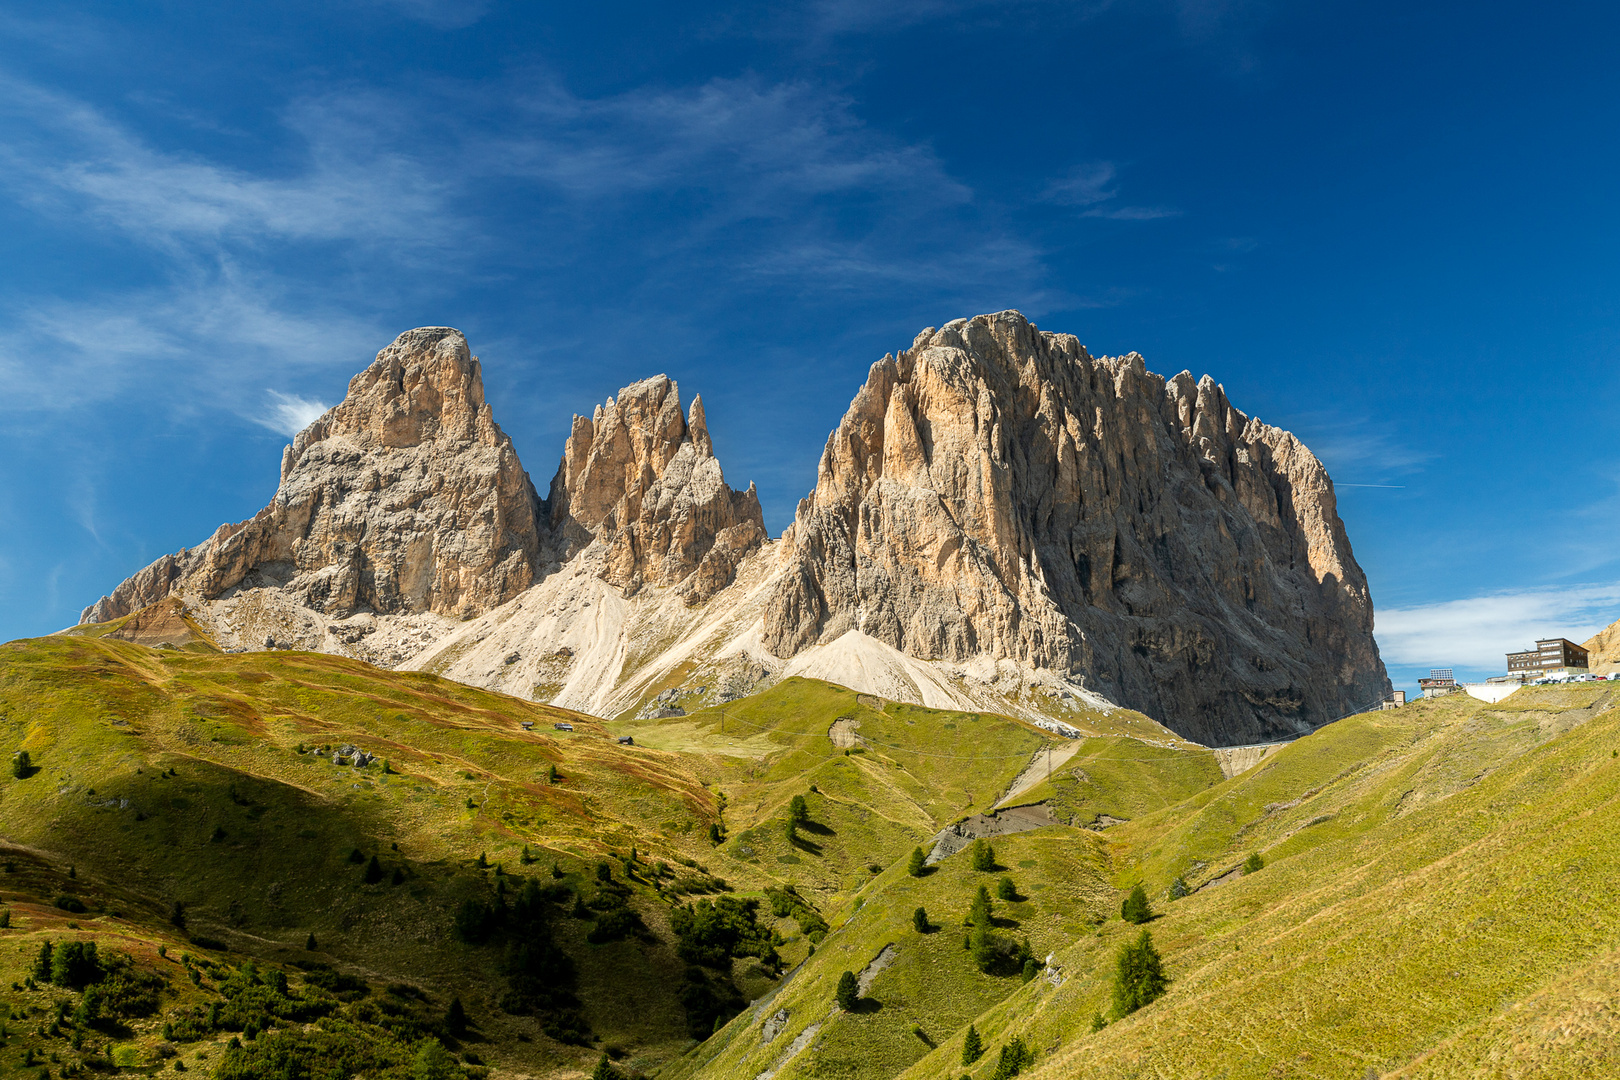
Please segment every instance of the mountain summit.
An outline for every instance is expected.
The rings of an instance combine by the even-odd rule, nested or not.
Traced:
[[[1014,661],[1080,678],[1107,697],[1161,718],[1199,717],[1200,734],[1226,742],[1317,725],[1380,700],[1390,689],[1372,637],[1372,605],[1365,577],[1352,555],[1325,468],[1295,437],[1233,409],[1214,380],[1152,375],[1138,355],[1096,360],[1070,335],[1042,333],[1014,311],[925,330],[907,351],[877,363],[823,452],[815,491],[802,503],[787,539],[789,564],[766,612],[762,644],[781,657],[855,629],[916,657],[962,664],[980,657]]]
[[[767,538],[756,492],[728,487],[712,447],[700,397],[683,413],[677,384],[662,375],[634,384],[574,423],[547,499],[540,499],[484,401],[479,364],[455,329],[408,330],[351,382],[346,400],[299,434],[283,456],[281,484],[269,508],[195,547],[156,561],[84,612],[85,622],[117,618],[172,595],[227,648],[297,647],[412,668],[606,716],[723,702],[798,673],[929,706],[1009,712],[1067,733],[1082,709],[1122,705],[1149,713],[1183,736],[1218,745],[1304,732],[1381,699],[1390,686],[1372,636],[1372,599],[1339,517],[1326,469],[1294,436],[1237,411],[1212,379],[1150,374],[1139,355],[1093,358],[1072,335],[1045,333],[1011,310],[924,330],[907,350],[877,362],[823,451],[816,485],[780,542]]]

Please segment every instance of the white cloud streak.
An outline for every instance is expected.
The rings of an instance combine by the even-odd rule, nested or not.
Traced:
[[[1505,653],[1531,648],[1537,639],[1562,636],[1580,643],[1620,617],[1620,584],[1570,586],[1509,592],[1410,607],[1379,610],[1375,617],[1375,636],[1386,663],[1407,666],[1442,666],[1506,671]]]
[[[177,254],[230,245],[252,248],[271,242],[345,241],[411,247],[441,245],[457,224],[446,207],[446,183],[422,162],[386,145],[401,123],[393,104],[363,95],[306,101],[288,111],[287,126],[302,144],[303,171],[291,176],[269,178],[183,154],[158,152],[91,106],[67,96],[11,78],[0,78],[0,116],[6,123],[0,151],[7,186],[42,210],[86,214],[135,238]]]
[[[259,422],[265,426],[292,437],[307,427],[327,411],[330,406],[315,400],[271,390],[266,392],[270,400],[267,411],[259,418]]]

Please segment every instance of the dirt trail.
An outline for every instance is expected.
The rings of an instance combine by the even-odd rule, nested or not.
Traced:
[[[1068,740],[1062,745],[1049,744],[1034,754],[1030,762],[1014,780],[1009,788],[997,801],[995,805],[1000,806],[1021,795],[1045,780],[1062,765],[1075,755],[1079,748],[1082,740]]]
[[[869,991],[877,976],[894,962],[898,954],[898,949],[891,943],[886,945],[860,973],[858,977],[859,994],[864,997]]]

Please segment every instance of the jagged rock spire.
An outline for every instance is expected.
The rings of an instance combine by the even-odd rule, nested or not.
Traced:
[[[739,493],[726,485],[712,446],[700,397],[694,399],[687,417],[682,416],[677,384],[660,374],[624,388],[588,417],[576,416],[548,500],[551,528],[577,545],[598,540],[607,547],[600,576],[632,594],[644,585],[680,586],[690,604],[704,601],[731,581],[736,565],[767,538],[754,485]]]

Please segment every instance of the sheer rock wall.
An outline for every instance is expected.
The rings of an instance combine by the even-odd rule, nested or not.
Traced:
[[[1138,355],[1093,359],[1073,336],[1042,333],[1014,311],[925,330],[908,350],[878,362],[824,449],[814,492],[802,502],[785,542],[787,566],[766,613],[763,644],[782,657],[856,629],[919,658],[960,662],[976,655],[1004,657],[1075,676],[1112,700],[1147,713],[1200,742],[1233,743],[1297,733],[1381,700],[1390,687],[1372,635],[1372,603],[1338,515],[1331,482],[1321,464],[1294,436],[1239,413],[1212,380],[1152,375]]]

